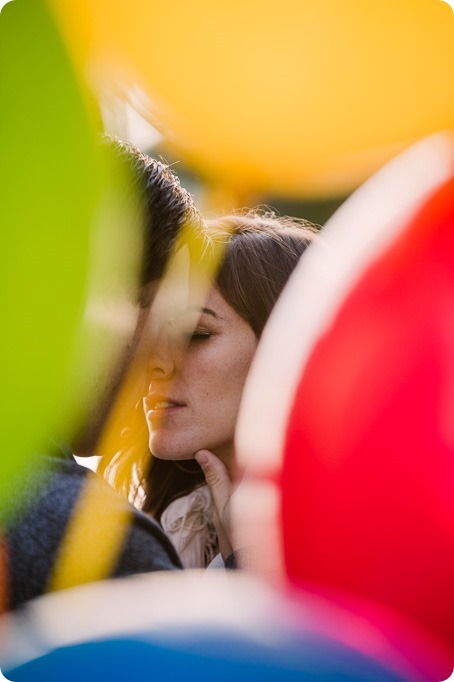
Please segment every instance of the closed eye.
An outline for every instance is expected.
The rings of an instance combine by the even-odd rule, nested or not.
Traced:
[[[198,330],[196,329],[193,333],[188,335],[187,340],[190,342],[200,342],[209,339],[212,335],[211,331],[205,330]]]

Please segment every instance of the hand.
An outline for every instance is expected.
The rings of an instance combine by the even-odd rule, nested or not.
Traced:
[[[233,550],[231,537],[230,518],[230,501],[233,491],[233,487],[229,475],[225,466],[221,460],[208,450],[201,450],[194,455],[194,457],[201,467],[205,476],[206,482],[210,489],[213,501],[214,511],[213,519],[218,538],[220,552],[224,561],[232,554]]]

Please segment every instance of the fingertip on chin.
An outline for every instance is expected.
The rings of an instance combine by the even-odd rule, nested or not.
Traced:
[[[205,450],[201,450],[197,452],[196,452],[194,456],[194,457],[199,464],[202,468],[207,465],[209,461],[208,458],[207,451]]]

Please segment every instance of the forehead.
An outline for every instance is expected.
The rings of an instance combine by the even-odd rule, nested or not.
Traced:
[[[195,314],[194,320],[205,316],[213,321],[233,323],[237,321],[242,322],[242,319],[213,285],[209,285],[203,292],[195,291],[189,287],[187,296],[182,296],[179,301],[167,309],[168,315],[166,319],[172,321],[182,319]]]
[[[200,307],[204,305],[211,284],[206,275],[195,265],[183,260],[182,262],[174,262],[161,280],[152,282],[149,286],[150,316],[158,323],[180,315],[190,307]]]
[[[213,286],[211,286],[206,293],[206,296],[202,312],[206,312],[210,311],[215,314],[217,318],[227,321],[231,321],[242,320],[233,308],[227,302],[217,289]]]
[[[142,299],[143,301],[136,333],[140,349],[147,349],[150,343],[155,341],[163,327],[167,327],[170,321],[182,319],[188,311],[201,311],[206,304],[211,285],[207,278],[202,278],[196,270],[187,268],[169,273],[160,280],[152,281],[144,291]],[[220,306],[216,304],[216,310],[220,311]],[[194,317],[194,327],[197,321]]]

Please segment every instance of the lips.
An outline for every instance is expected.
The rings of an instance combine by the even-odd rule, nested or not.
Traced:
[[[184,404],[171,398],[167,396],[149,394],[144,397],[143,401],[145,413],[151,412],[156,413],[160,411],[170,410],[170,409],[182,407],[184,406]]]
[[[156,410],[163,409],[171,407],[175,407],[176,403],[168,401],[159,401],[161,402],[154,403],[152,409]]]

